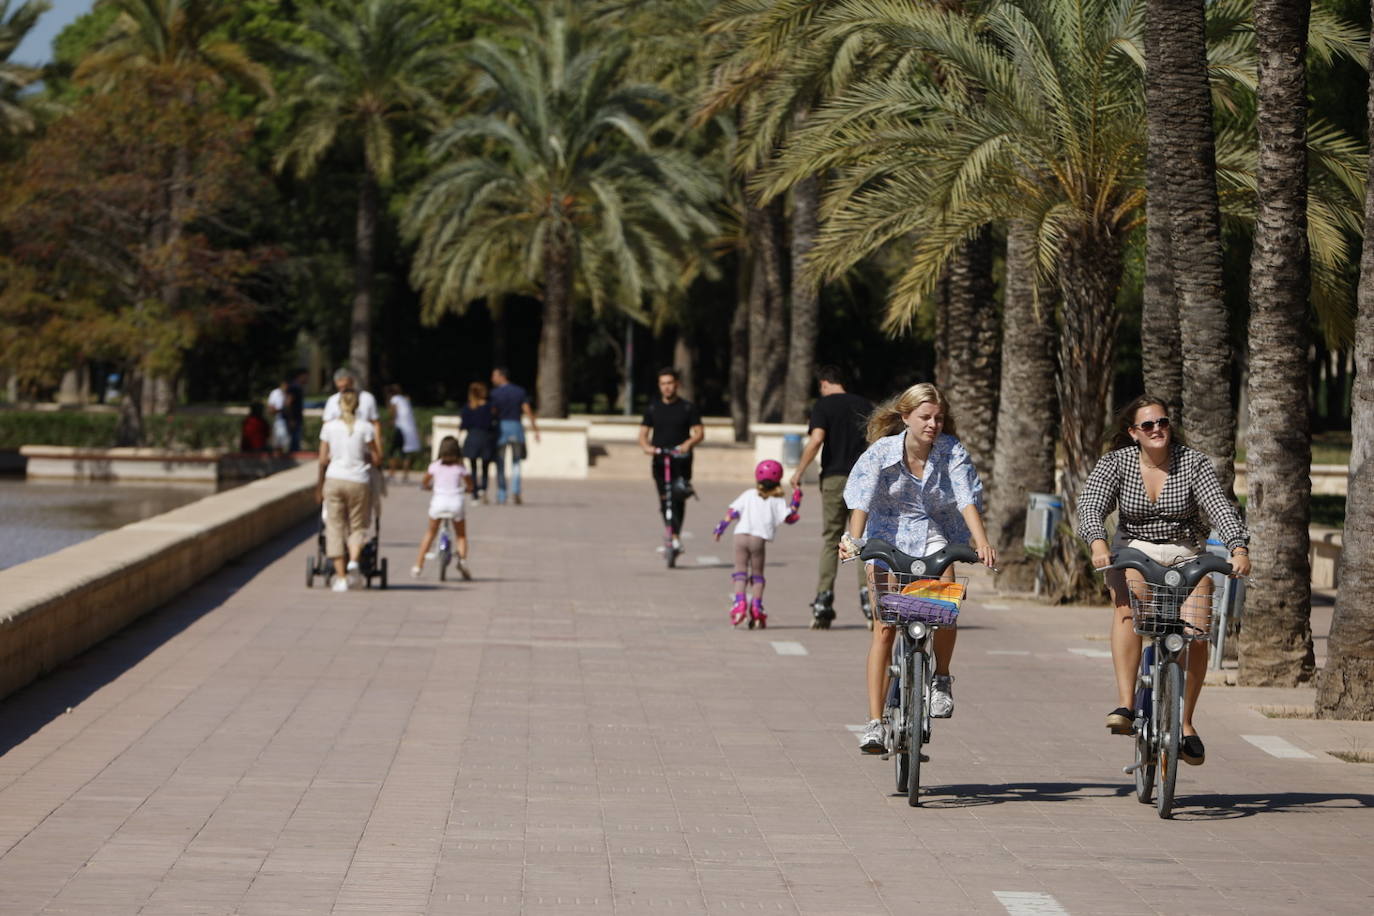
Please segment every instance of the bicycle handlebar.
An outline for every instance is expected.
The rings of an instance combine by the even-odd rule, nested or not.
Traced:
[[[924,557],[916,557],[900,551],[882,539],[870,538],[859,553],[860,560],[881,560],[895,573],[923,576],[938,577],[954,562],[978,563],[980,559],[976,551],[967,545],[949,545],[934,553]]]
[[[1124,547],[1117,553],[1113,563],[1102,569],[1134,569],[1141,573],[1147,582],[1155,585],[1182,586],[1191,589],[1199,583],[1203,577],[1212,573],[1233,574],[1232,567],[1227,560],[1209,553],[1204,553],[1186,560],[1174,566],[1165,566],[1155,561],[1139,549]]]

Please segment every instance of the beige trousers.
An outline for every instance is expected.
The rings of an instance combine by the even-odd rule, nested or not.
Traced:
[[[325,478],[323,490],[325,510],[326,555],[331,558],[346,556],[346,546],[353,552],[359,551],[366,538],[371,498],[371,487],[367,484],[329,478]]]

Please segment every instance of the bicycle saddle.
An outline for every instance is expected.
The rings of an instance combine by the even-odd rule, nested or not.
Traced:
[[[980,562],[977,553],[968,545],[949,545],[926,557],[915,557],[900,551],[882,539],[870,538],[862,549],[859,556],[861,560],[877,560],[885,563],[892,572],[937,578],[954,562]]]
[[[1214,573],[1230,574],[1232,569],[1228,561],[1209,553],[1203,553],[1174,566],[1165,566],[1156,562],[1143,552],[1133,548],[1122,548],[1117,554],[1109,569],[1134,569],[1140,572],[1148,583],[1159,585],[1181,586],[1191,589],[1205,576]]]

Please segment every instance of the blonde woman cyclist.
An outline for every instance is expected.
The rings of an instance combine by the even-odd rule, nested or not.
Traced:
[[[851,511],[848,528],[838,548],[842,560],[859,555],[859,538],[878,537],[912,556],[926,556],[951,543],[972,543],[981,561],[990,568],[996,565],[996,553],[987,536],[981,516],[982,485],[968,453],[954,434],[954,422],[944,395],[932,384],[917,384],[875,409],[866,430],[870,445],[851,470],[843,495]],[[869,723],[860,738],[861,751],[876,754],[885,752],[882,711],[887,686],[888,666],[895,632],[891,626],[875,623],[867,664]],[[932,717],[950,717],[953,711],[951,663],[958,631],[951,627],[937,630],[934,649],[936,661],[931,706]],[[868,566],[871,592],[875,577],[883,574]]]

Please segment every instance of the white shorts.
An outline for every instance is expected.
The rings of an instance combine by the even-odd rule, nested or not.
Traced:
[[[436,495],[431,498],[429,506],[428,515],[430,519],[438,519],[445,516],[450,516],[454,522],[464,521],[464,497],[460,495],[455,496],[449,495]]]

